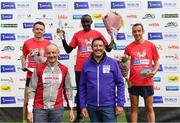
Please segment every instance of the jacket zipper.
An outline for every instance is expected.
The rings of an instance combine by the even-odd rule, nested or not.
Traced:
[[[99,108],[99,65],[97,65],[97,105]]]

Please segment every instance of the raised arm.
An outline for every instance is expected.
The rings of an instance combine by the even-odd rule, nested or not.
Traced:
[[[111,37],[111,41],[109,45],[106,45],[106,49],[104,49],[108,52],[109,52],[113,49],[114,45],[115,44],[113,39]]]
[[[66,53],[70,53],[73,49],[72,47],[68,45],[65,38],[63,39],[62,40],[63,46],[66,52]]]
[[[59,30],[57,33],[58,36],[59,34],[61,41],[62,39],[63,46],[66,52],[66,53],[70,53],[73,49],[73,47],[69,46],[67,43],[65,36],[65,31],[63,30]]]

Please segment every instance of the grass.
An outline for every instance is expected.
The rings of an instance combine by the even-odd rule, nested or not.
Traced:
[[[122,123],[127,123],[126,117],[124,111],[120,116],[119,115],[117,120],[118,122],[119,123],[121,122]],[[65,109],[63,118],[62,122],[69,122],[69,111]],[[20,123],[22,122],[20,121],[10,121],[6,122],[3,123]],[[87,119],[84,119],[84,121],[81,121],[85,123],[86,122],[90,122],[89,118],[85,118]],[[28,123],[30,122],[27,122],[25,119],[22,123]]]

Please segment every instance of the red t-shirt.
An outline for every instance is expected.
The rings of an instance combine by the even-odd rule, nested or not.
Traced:
[[[126,47],[125,51],[125,55],[126,54],[131,57],[130,68],[130,76],[129,80],[132,84],[134,86],[152,86],[153,84],[153,80],[152,78],[148,78],[140,76],[140,73],[143,68],[147,67],[152,69],[152,61],[155,60],[159,59],[159,56],[156,47],[152,42],[145,40],[144,43],[141,44],[137,43],[134,41]]]
[[[30,68],[34,68],[37,66],[35,65],[41,63],[41,62],[46,60],[45,53],[45,49],[51,42],[45,39],[41,41],[37,41],[33,38],[32,38],[30,39],[29,39],[26,41],[24,43],[22,51],[23,51],[23,55],[28,59],[27,62],[27,66],[25,67]],[[32,74],[32,72],[31,71],[27,71],[27,78],[31,78]]]
[[[84,62],[88,59],[89,56],[92,52],[91,43],[94,39],[99,38],[100,38],[104,41],[105,45],[108,45],[108,43],[105,39],[103,35],[99,32],[95,30],[91,30],[86,32],[87,31],[82,30],[78,32],[74,34],[74,35],[69,45],[74,48],[76,48],[77,45],[78,47],[77,53],[76,64],[75,71],[80,71],[82,70],[82,66]]]

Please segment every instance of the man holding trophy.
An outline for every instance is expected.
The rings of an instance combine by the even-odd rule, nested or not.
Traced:
[[[137,23],[132,26],[132,33],[135,39],[132,43],[131,43],[125,48],[125,52],[124,54],[130,57],[130,73],[128,81],[129,85],[131,85],[128,89],[130,95],[131,105],[131,122],[137,122],[138,118],[138,110],[139,96],[142,96],[144,99],[145,108],[147,113],[147,121],[150,122],[155,122],[155,116],[153,108],[153,96],[154,92],[153,83],[153,76],[157,73],[159,66],[159,60],[158,62],[159,56],[156,47],[152,42],[143,39],[144,29],[142,24],[138,23]],[[152,62],[154,62],[154,67],[152,67]]]
[[[76,108],[77,112],[77,116],[75,122],[79,122],[83,119],[82,118],[79,101],[79,84],[82,68],[83,63],[87,60],[90,54],[92,53],[91,44],[92,41],[97,38],[101,38],[103,41],[106,47],[106,51],[109,52],[112,50],[113,40],[108,46],[108,43],[104,37],[101,33],[93,29],[91,29],[91,25],[93,22],[93,21],[90,15],[86,14],[81,17],[81,22],[83,29],[75,33],[69,45],[67,44],[65,36],[65,32],[62,30],[58,30],[58,32],[57,34],[60,38],[62,40],[63,46],[66,52],[69,53],[74,49],[77,47],[78,47],[77,54],[77,56],[75,68],[75,75],[77,90],[76,100],[77,104]]]

